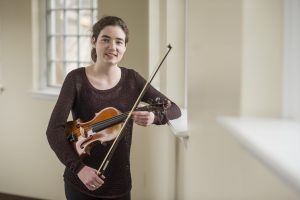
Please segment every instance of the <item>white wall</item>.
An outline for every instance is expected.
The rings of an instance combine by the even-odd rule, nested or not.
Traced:
[[[280,77],[282,60],[281,54],[282,10],[282,1],[261,0],[257,1],[249,0],[229,0],[225,1],[219,0],[188,0],[187,19],[188,41],[187,45],[188,61],[188,98],[189,140],[187,144],[179,143],[179,168],[177,176],[179,177],[177,199],[195,200],[199,199],[214,200],[251,200],[300,199],[296,192],[291,189],[267,168],[249,154],[221,127],[216,122],[216,118],[221,115],[229,115],[236,116],[243,115],[278,116],[281,109],[281,81]]]
[[[1,151],[0,152],[1,161],[0,184],[0,192],[11,193],[35,197],[43,197],[51,199],[63,199],[61,189],[63,185],[61,178],[63,168],[52,153],[46,140],[45,132],[48,121],[54,102],[53,100],[41,99],[33,98],[31,93],[32,85],[31,26],[31,0],[19,1],[10,1],[0,0],[0,14],[1,28],[0,32],[1,48],[1,53],[0,58],[2,66],[2,83],[6,90],[0,96],[0,119],[1,129],[0,134],[3,139],[0,140]]]
[[[282,94],[283,54],[283,1],[279,0],[270,1],[266,0],[247,0],[243,2],[243,23],[242,27],[243,35],[242,63],[243,67],[242,74],[241,93],[241,115],[268,116],[276,117],[281,115]]]

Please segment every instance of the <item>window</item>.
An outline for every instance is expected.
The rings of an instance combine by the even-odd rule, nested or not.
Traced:
[[[285,0],[284,3],[284,61],[283,84],[283,116],[288,119],[292,119],[300,122],[300,61],[299,57],[300,47],[300,1]]]
[[[90,31],[97,18],[97,0],[47,0],[46,11],[47,18],[46,37],[46,46],[47,50],[46,57],[46,81],[47,87],[60,87],[67,73],[76,68],[87,65],[91,62],[90,55],[91,46],[90,43]]]
[[[186,29],[187,12],[186,11],[188,2],[185,0],[177,0],[175,1],[149,1],[149,71],[152,72],[158,64],[156,64],[157,60],[160,62],[159,58],[164,56],[166,51],[168,50],[166,44],[170,43],[174,47],[168,57],[164,64],[168,66],[162,67],[152,83],[153,86],[159,90],[163,91],[181,107],[182,116],[176,120],[171,120],[169,124],[174,134],[179,137],[187,139],[188,137],[187,108],[187,65],[186,61],[187,57],[186,44],[187,40]]]

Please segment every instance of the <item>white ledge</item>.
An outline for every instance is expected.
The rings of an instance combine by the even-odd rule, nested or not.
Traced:
[[[270,168],[274,172],[277,174],[299,193],[300,193],[300,123],[293,121],[281,119],[253,118],[222,117],[221,117],[217,120],[228,129],[239,141],[242,145],[256,157]]]
[[[46,99],[57,99],[58,96],[60,91],[60,88],[46,88],[44,89],[34,89],[30,91],[32,93],[33,97],[37,98]]]
[[[176,137],[188,138],[188,130],[187,113],[187,109],[183,108],[181,108],[181,113],[182,115],[178,119],[170,120],[168,123],[172,131]]]

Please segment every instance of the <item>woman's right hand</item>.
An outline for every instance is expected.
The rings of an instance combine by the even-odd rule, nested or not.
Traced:
[[[93,168],[86,166],[84,166],[79,172],[78,174],[77,174],[79,178],[83,183],[89,190],[93,191],[97,189],[103,185],[105,177],[102,175],[100,178],[97,174],[97,170]]]

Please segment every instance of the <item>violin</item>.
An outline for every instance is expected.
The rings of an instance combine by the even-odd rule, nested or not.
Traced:
[[[106,142],[114,140],[117,136],[121,129],[124,122],[128,116],[129,112],[122,113],[117,109],[113,107],[108,107],[95,114],[95,117],[91,120],[87,122],[83,122],[79,119],[72,121],[68,121],[65,125],[65,133],[69,142],[71,142],[75,150],[79,156],[88,155],[90,154],[90,150],[95,144],[100,142],[102,145]],[[136,108],[135,111],[147,111],[152,112],[165,111],[170,105],[170,101],[166,100],[162,102],[158,98],[155,103],[151,103],[145,106]]]

